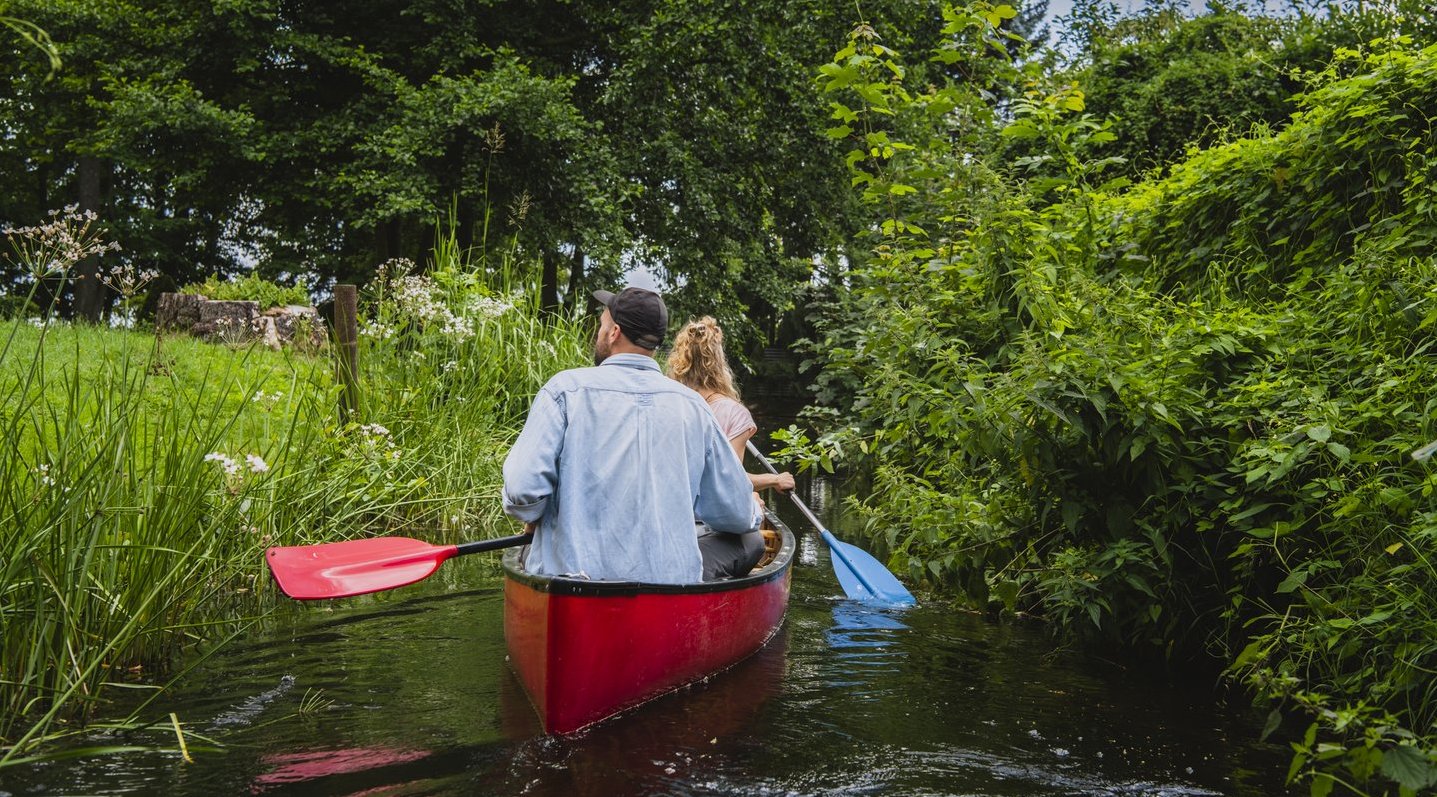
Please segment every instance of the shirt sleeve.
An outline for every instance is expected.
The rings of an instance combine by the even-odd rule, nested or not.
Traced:
[[[750,411],[739,401],[728,399],[717,404],[714,408],[714,413],[725,436],[730,440],[747,432],[756,431],[757,427]]]
[[[706,442],[704,471],[700,481],[699,494],[695,503],[695,517],[717,532],[744,533],[757,530],[762,520],[762,511],[754,498],[751,483],[733,449],[716,424],[710,424],[711,433]]]
[[[559,460],[562,452],[566,419],[561,401],[546,388],[535,397],[523,429],[504,462],[503,508],[507,514],[523,522],[538,521],[544,514],[557,485]]]

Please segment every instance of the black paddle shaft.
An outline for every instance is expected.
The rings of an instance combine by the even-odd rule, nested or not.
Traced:
[[[527,533],[500,538],[462,543],[457,545],[455,555],[463,555],[510,547],[515,547],[527,544],[532,540],[532,534]]]

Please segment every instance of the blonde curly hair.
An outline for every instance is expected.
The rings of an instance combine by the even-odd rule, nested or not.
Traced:
[[[683,384],[701,393],[717,393],[736,400],[740,400],[732,372],[723,349],[723,334],[715,319],[708,315],[685,324],[675,338],[667,362],[669,376]]]

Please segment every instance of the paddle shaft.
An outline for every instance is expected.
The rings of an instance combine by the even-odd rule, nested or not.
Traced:
[[[790,490],[788,496],[814,526],[821,532],[826,531],[826,528],[814,514],[798,497],[795,491]],[[779,473],[773,465],[756,447],[750,439],[746,444],[748,451],[754,455],[765,467],[769,471],[775,475]]]
[[[789,497],[816,528],[829,548],[835,572],[848,597],[866,600],[874,598],[894,604],[910,604],[914,602],[914,598],[892,573],[865,551],[837,540],[799,498],[790,490]],[[748,440],[747,447],[771,473],[779,473],[752,442]]]
[[[525,533],[501,538],[463,543],[456,545],[455,556],[463,555],[510,547],[515,547],[527,544],[532,541],[533,533]]]

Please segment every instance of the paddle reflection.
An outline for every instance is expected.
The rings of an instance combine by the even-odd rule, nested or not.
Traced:
[[[782,691],[787,661],[788,630],[786,624],[768,644],[733,668],[569,737],[543,736],[538,719],[515,676],[500,691],[501,724],[509,737],[530,737],[517,750],[505,782],[479,783],[485,792],[548,795],[681,794],[702,772],[717,769],[717,764],[752,744],[750,733],[765,703]]]
[[[855,697],[874,697],[888,690],[872,686],[878,682],[870,677],[877,673],[895,671],[905,657],[901,639],[910,627],[901,620],[904,608],[874,606],[856,601],[838,601],[832,608],[833,623],[824,633],[825,642],[842,666],[833,667],[827,686],[847,688]]]
[[[281,787],[299,793],[311,793],[320,788],[326,793],[347,793],[346,784],[367,795],[394,793],[406,786],[404,782],[394,783],[396,772],[379,775],[373,771],[412,763],[429,757],[430,752],[420,750],[375,746],[286,753],[272,753],[261,757],[260,764],[271,769],[253,779],[250,793],[266,793]],[[377,790],[374,783],[385,784]]]

